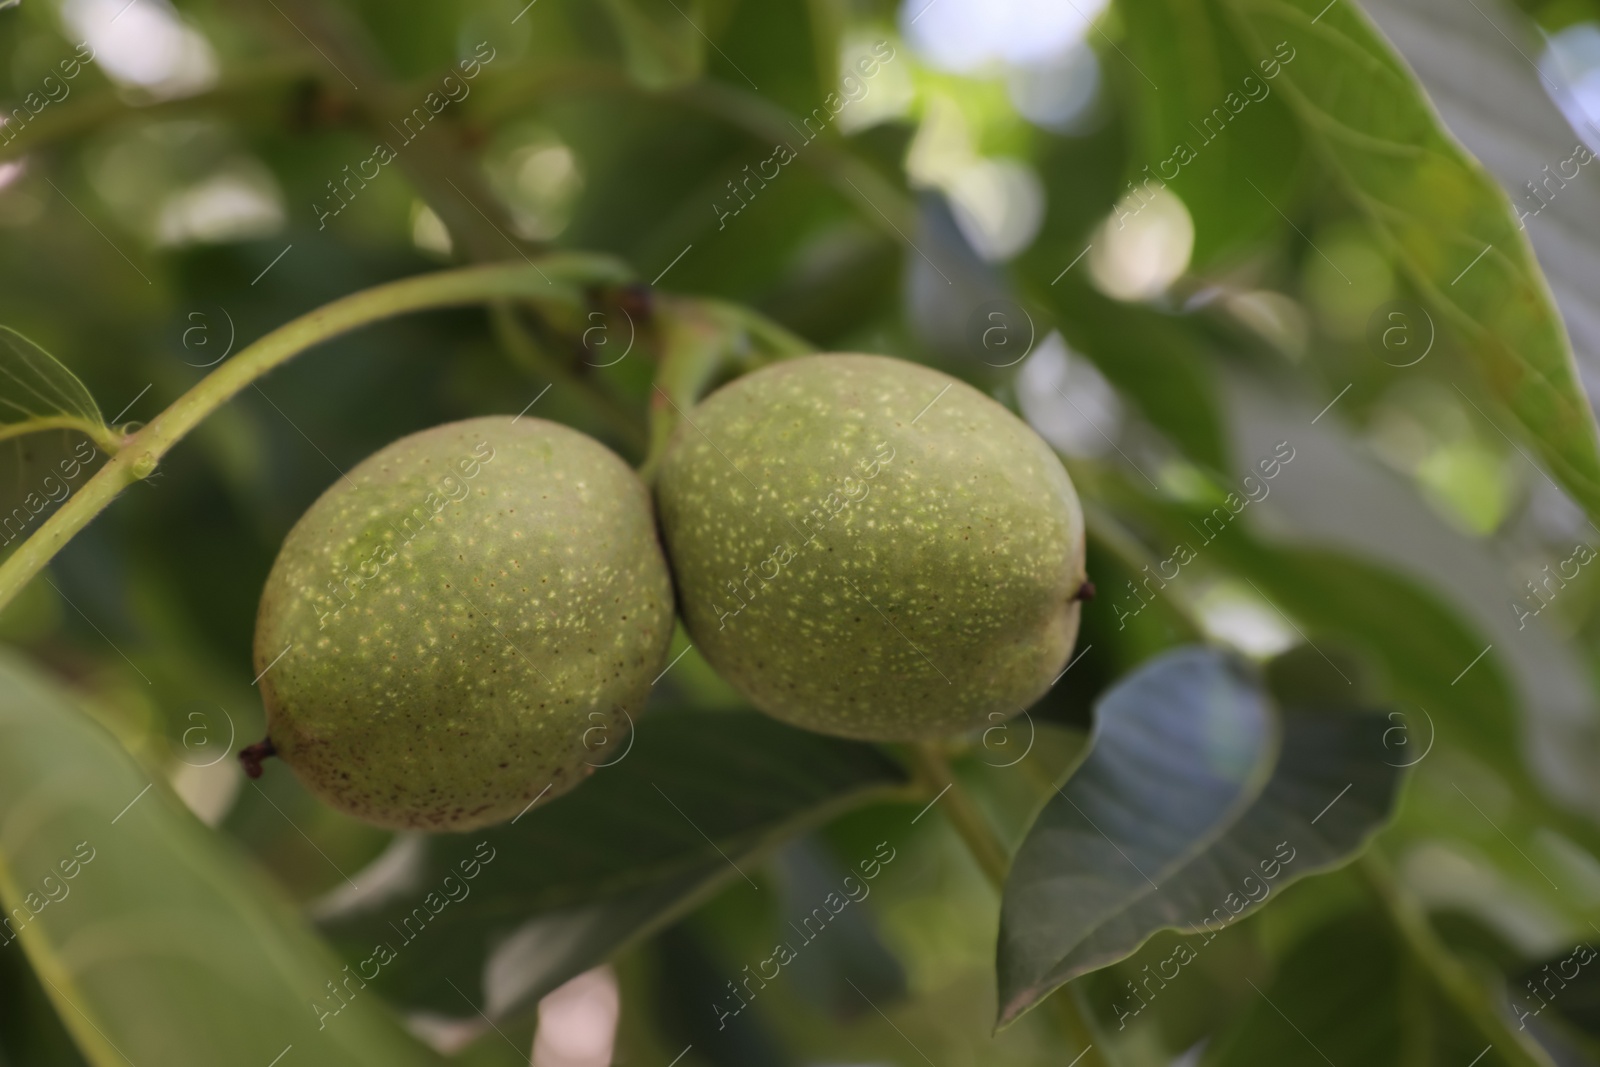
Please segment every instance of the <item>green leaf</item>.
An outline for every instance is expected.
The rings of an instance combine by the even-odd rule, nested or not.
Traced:
[[[1007,1025],[1059,986],[1085,970],[1078,950],[1108,924],[1118,924],[1135,907],[1195,861],[1261,792],[1276,753],[1278,729],[1268,696],[1241,664],[1214,650],[1191,647],[1164,654],[1129,676],[1099,702],[1089,756],[1045,806],[1017,852],[1002,900],[998,957],[1000,1024]]]
[[[97,1067],[155,1064],[179,1067],[269,1063],[289,1046],[298,1065],[426,1065],[440,1062],[398,1028],[375,993],[352,978],[267,880],[198,820],[107,733],[14,654],[0,650],[0,876],[0,899],[9,917],[0,931],[0,953],[24,953],[85,1057]],[[319,1023],[318,1004],[338,1005],[326,983],[339,981],[349,1003]]]
[[[1112,300],[1089,284],[1082,257],[1096,227],[1112,209],[1120,191],[1123,147],[1119,138],[1104,132],[1089,137],[1055,139],[1044,144],[1036,162],[1046,183],[1047,213],[1039,238],[1017,260],[1012,270],[1030,303],[1046,309],[1070,346],[1088,357],[1119,392],[1194,462],[1219,470],[1226,468],[1227,446],[1209,365],[1221,354],[1193,324],[1147,306]]]
[[[797,997],[835,1018],[849,1018],[862,1007],[863,995],[879,1005],[897,1004],[907,996],[905,967],[885,943],[875,913],[869,908],[845,907],[829,921],[829,937],[817,937],[789,966]],[[791,843],[777,854],[773,865],[780,903],[778,913],[768,930],[774,935],[786,929],[804,930],[817,924],[812,909],[856,872],[842,863],[812,836]],[[887,832],[876,841],[888,842]]]
[[[1492,768],[1517,794],[1538,821],[1557,828],[1590,849],[1600,848],[1600,832],[1593,820],[1555,801],[1551,789],[1531,771],[1511,687],[1497,649],[1484,655],[1488,640],[1427,588],[1403,572],[1340,551],[1279,545],[1255,536],[1240,522],[1208,541],[1196,535],[1210,513],[1203,506],[1191,507],[1151,497],[1128,480],[1099,482],[1105,501],[1148,533],[1151,544],[1186,544],[1212,567],[1240,576],[1303,626],[1320,645],[1328,635],[1371,658],[1387,680],[1404,713],[1390,739],[1391,762],[1417,763],[1435,746],[1463,749]],[[1479,655],[1472,686],[1452,684]]]
[[[376,983],[406,1005],[459,1015],[471,1014],[463,994],[501,1016],[529,1006],[547,992],[669,921],[729,882],[753,874],[753,865],[772,845],[904,781],[902,769],[874,747],[799,731],[755,714],[655,712],[638,725],[631,748],[580,788],[501,827],[472,836],[413,839],[421,854],[406,865],[405,882],[418,890],[373,903],[356,900],[326,925],[352,960],[369,955],[377,944],[391,944],[398,956]],[[446,905],[423,926],[410,921],[419,896],[449,878],[462,885],[469,906]],[[471,880],[462,880],[460,865],[475,855],[492,855]],[[491,992],[481,981],[486,969],[513,977]]]
[[[1218,470],[1226,469],[1228,450],[1210,365],[1219,353],[1183,322],[1145,307],[1109,299],[1071,274],[1054,285],[1036,284],[1033,291],[1056,317],[1056,323],[1069,344],[1089,357],[1108,381],[1193,462]]]
[[[1201,1063],[1206,1067],[1257,1067],[1262,1064],[1358,1064],[1364,1067],[1406,1067],[1413,1064],[1455,1064],[1494,1067],[1527,1062],[1521,1055],[1509,1060],[1498,1047],[1486,1044],[1460,1011],[1444,1000],[1386,925],[1371,912],[1341,916],[1312,932],[1290,950],[1270,984],[1257,984],[1246,1009],[1233,1025],[1212,1041]]]
[[[22,951],[0,948],[0,1064],[4,1067],[38,1063],[61,1067],[86,1067],[87,1061],[83,1059],[51,1003],[47,991],[32,972]]]
[[[1212,4],[1181,0],[1127,0],[1120,6],[1127,23],[1128,51],[1140,74],[1129,81],[1141,104],[1130,117],[1139,141],[1130,169],[1131,193],[1142,199],[1164,185],[1181,198],[1191,215],[1195,229],[1194,264],[1203,266],[1282,225],[1274,205],[1288,202],[1299,175],[1302,146],[1298,124],[1258,62],[1264,57],[1246,54],[1223,16]],[[1262,160],[1273,160],[1273,167],[1262,168]]]
[[[0,439],[48,429],[71,428],[82,430],[97,441],[103,441],[112,435],[87,388],[72,371],[39,346],[11,328],[0,325]]]
[[[1444,128],[1413,75],[1356,4],[1305,0],[1219,0],[1233,16],[1249,53],[1262,58],[1282,52],[1279,86],[1299,117],[1304,137],[1389,248],[1413,285],[1472,356],[1481,380],[1505,405],[1565,487],[1592,514],[1600,514],[1600,452],[1593,413],[1579,386],[1568,337],[1529,243],[1503,190]]]
[[[1600,247],[1600,187],[1591,181],[1560,178],[1569,162],[1584,167],[1580,139],[1545,85],[1553,80],[1530,60],[1541,42],[1538,27],[1513,4],[1491,0],[1466,5],[1452,0],[1366,0],[1364,7],[1412,67],[1449,128],[1501,181],[1530,236],[1591,387],[1595,368],[1582,354],[1600,351],[1600,294],[1590,282]],[[1460,77],[1463,68],[1493,71],[1494,77]],[[1529,161],[1549,162],[1551,171],[1535,171]]]
[[[698,79],[704,66],[704,39],[695,25],[705,17],[700,3],[686,3],[687,13],[669,0],[604,0],[603,5],[621,39],[630,76],[644,88],[659,90],[683,85]]]
[[[1156,931],[1168,928],[1215,937],[1222,928],[1259,907],[1277,889],[1350,860],[1389,818],[1400,775],[1384,745],[1384,734],[1393,724],[1382,714],[1290,715],[1286,719],[1282,755],[1273,776],[1258,798],[1224,834],[1188,864],[1088,932],[1061,961],[1059,973],[1069,979],[1128,957]]]

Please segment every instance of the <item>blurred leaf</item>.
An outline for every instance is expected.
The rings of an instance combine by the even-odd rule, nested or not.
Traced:
[[[869,1002],[882,1006],[902,1000],[908,991],[903,965],[884,943],[865,896],[862,907],[848,907],[831,918],[829,926],[839,933],[818,941],[791,963],[787,969],[795,988],[803,998],[836,1019],[851,1019],[870,1009]],[[805,928],[815,909],[853,873],[814,840],[802,839],[781,850],[774,863],[780,878],[781,913],[771,933],[777,936]]]
[[[106,455],[78,429],[60,429],[43,432],[30,432],[26,423],[0,426],[0,437],[11,431],[19,435],[7,440],[0,440],[0,515],[5,521],[0,527],[0,548],[15,548],[41,526],[62,503],[88,481]],[[13,609],[7,605],[8,618]]]
[[[902,770],[874,747],[805,733],[752,713],[656,713],[639,723],[631,748],[581,788],[508,824],[473,835],[494,856],[466,886],[474,903],[471,908],[445,908],[427,924],[422,945],[404,950],[376,983],[410,1006],[463,1015],[466,1005],[446,977],[497,1015],[515,1011],[664,924],[750,869],[749,864],[776,843],[903,781]],[[339,944],[366,955],[376,942],[391,942],[426,890],[441,885],[476,850],[461,837],[443,836],[418,841],[422,856],[405,881],[416,889],[367,907],[358,902],[326,924]],[[500,957],[515,981],[488,994],[480,979],[492,957],[506,945],[524,950]]]
[[[1509,3],[1486,0],[1464,5],[1454,0],[1365,0],[1363,5],[1412,67],[1453,134],[1500,180],[1529,235],[1572,338],[1574,349],[1593,392],[1597,369],[1591,356],[1600,352],[1600,292],[1589,282],[1600,270],[1600,188],[1592,182],[1560,177],[1569,162],[1585,165],[1577,147],[1594,135],[1576,136],[1572,123],[1588,122],[1576,100],[1564,93],[1561,108],[1551,99],[1554,74],[1528,61],[1538,58],[1539,30]],[[1550,169],[1536,172],[1532,161],[1552,161]],[[1494,77],[1473,76],[1491,70]]]
[[[1223,423],[1208,366],[1217,354],[1190,322],[1144,306],[1106,298],[1086,281],[1084,254],[1092,238],[1090,230],[1105,217],[1118,197],[1126,152],[1113,128],[1089,138],[1059,139],[1046,143],[1038,161],[1047,190],[1046,217],[1040,235],[1018,259],[1014,272],[1029,299],[1047,310],[1070,347],[1088,357],[1109,382],[1193,462],[1218,470],[1227,468]]]
[[[668,0],[602,0],[623,44],[629,73],[642,87],[654,90],[676,87],[696,80],[701,75],[704,59],[704,39],[693,20],[704,17],[700,2],[687,2],[687,13]]]
[[[840,23],[849,20],[859,28],[892,24],[892,16],[875,20],[862,8],[851,8],[831,0],[739,0],[705,0],[706,9],[719,20],[719,29],[700,22],[717,42],[715,57],[708,57],[708,82],[749,89],[748,104],[761,97],[803,116],[824,105],[826,94],[839,90],[838,76],[839,42],[834,34]],[[894,61],[905,62],[902,50]]]
[[[1203,938],[1167,931],[1156,934],[1130,957],[1078,979],[1071,988],[1091,1007],[1105,1032],[1134,1037],[1158,1034],[1170,1055],[1192,1048],[1215,1033],[1221,1020],[1233,1019],[1256,997],[1246,981],[1264,982],[1271,973],[1273,960],[1260,922],[1230,924],[1215,937]],[[1162,986],[1158,980],[1164,970],[1170,976],[1174,962],[1181,966],[1181,978]],[[1142,1007],[1130,992],[1130,986],[1144,996],[1156,995]]]
[[[1463,748],[1495,770],[1539,817],[1592,849],[1600,846],[1600,828],[1591,820],[1554,802],[1545,786],[1529,770],[1513,697],[1500,665],[1489,655],[1473,667],[1477,679],[1472,686],[1452,685],[1462,668],[1483,653],[1487,641],[1433,594],[1402,572],[1340,552],[1278,545],[1254,536],[1237,522],[1208,542],[1193,535],[1211,512],[1149,497],[1126,480],[1119,485],[1108,480],[1100,483],[1126,517],[1136,516],[1156,544],[1179,540],[1204,553],[1207,562],[1254,582],[1257,590],[1310,629],[1313,641],[1331,634],[1375,661],[1404,710],[1389,738],[1390,762],[1418,763],[1435,743]]]
[[[1208,365],[1215,355],[1212,346],[1183,321],[1142,306],[1111,300],[1069,274],[1057,284],[1033,287],[1056,316],[1058,327],[1070,345],[1089,357],[1107,380],[1136,405],[1149,422],[1195,463],[1217,470],[1226,470],[1227,456],[1224,427]],[[1084,269],[1080,263],[1072,273]]]
[[[1001,1025],[1010,1022],[1084,969],[1077,951],[1107,923],[1116,923],[1212,845],[1262,789],[1277,748],[1277,725],[1267,696],[1242,665],[1215,650],[1192,647],[1165,654],[1135,671],[1100,701],[1089,755],[1046,805],[1018,851],[1003,895],[997,966]],[[1125,948],[1130,952],[1152,930],[1146,929]]]
[[[440,1062],[393,1023],[376,995],[365,991],[267,883],[145,772],[114,739],[14,654],[0,651],[0,803],[7,817],[0,829],[0,894],[19,942],[86,1057],[99,1067],[136,1063],[204,1067],[222,1063],[265,1063],[292,1045],[296,1064],[422,1065]],[[333,995],[333,983],[349,1000],[332,1015]]]
[[[729,998],[727,973],[738,973],[715,955],[693,922],[678,924],[664,931],[654,945],[655,1023],[675,1043],[689,1044],[694,1050],[694,1062],[712,1067],[743,1067],[754,1063],[767,1067],[789,1067],[797,1061],[775,1033],[767,1017],[768,1004],[751,1012],[739,1011],[730,1019],[718,1019],[716,1005]]]
[[[81,1056],[22,951],[0,946],[0,1064],[4,1067],[22,1067],[34,1064],[48,1064],[52,1067],[86,1067],[88,1062]]]
[[[1537,1017],[1547,1006],[1580,1031],[1594,1038],[1600,1038],[1600,960],[1590,941],[1549,960],[1542,960],[1521,969],[1509,977],[1510,992],[1519,1017],[1523,1011]]]
[[[1568,337],[1525,234],[1517,227],[1508,199],[1486,171],[1446,132],[1415,78],[1357,5],[1316,0],[1221,0],[1231,10],[1251,53],[1283,59],[1279,83],[1299,116],[1304,134],[1418,289],[1476,358],[1478,375],[1520,423],[1554,473],[1591,514],[1600,514],[1600,453],[1593,414],[1579,387]]]
[[[900,269],[899,248],[881,235],[853,218],[819,228],[820,232],[794,257],[789,272],[763,297],[760,311],[797,334],[812,340],[824,351],[848,351],[851,332],[877,317],[895,300]]]
[[[43,349],[13,329],[0,325],[0,438],[39,430],[66,427],[78,428],[100,441],[110,433],[92,396],[74,373]]]
[[[1195,226],[1194,264],[1203,266],[1281,224],[1274,205],[1288,201],[1298,176],[1302,144],[1294,116],[1273,92],[1274,82],[1257,63],[1271,55],[1247,55],[1213,3],[1202,0],[1124,0],[1118,7],[1127,21],[1130,58],[1141,75],[1128,79],[1141,104],[1131,119],[1142,151],[1131,163],[1131,193],[1137,197],[1131,211],[1154,190],[1169,185],[1189,210]],[[1270,159],[1275,165],[1265,174],[1260,162]],[[1249,191],[1253,180],[1260,193]]]
[[[1429,980],[1382,923],[1369,913],[1344,916],[1318,929],[1293,948],[1270,984],[1255,987],[1252,1003],[1233,1026],[1213,1040],[1201,1062],[1206,1067],[1255,1067],[1262,1064],[1328,1063],[1369,1067],[1407,1067],[1414,1064],[1455,1064],[1491,1067],[1527,1062],[1520,1057],[1508,1061],[1498,1048],[1481,1045],[1474,1026],[1437,995]]]

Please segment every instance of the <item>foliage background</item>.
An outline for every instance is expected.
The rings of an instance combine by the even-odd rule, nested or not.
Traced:
[[[24,2],[0,13],[1,96],[19,106],[53,79],[67,87],[0,148],[0,318],[72,367],[113,423],[147,420],[238,346],[335,297],[443,265],[580,249],[612,253],[658,290],[747,304],[822,349],[889,353],[942,367],[1017,407],[1063,454],[1090,512],[1090,571],[1102,594],[1085,609],[1081,662],[1021,725],[975,739],[956,769],[1011,846],[1080,751],[1093,700],[1136,665],[1196,639],[1334,672],[1396,714],[1381,744],[1412,771],[1368,866],[1310,878],[1228,931],[1183,980],[1119,1029],[1127,984],[1172,951],[1173,934],[1074,984],[1120,1064],[1314,1062],[1466,1064],[1479,1049],[1465,1003],[1517,1030],[1527,978],[1600,930],[1596,526],[1596,461],[1587,399],[1563,377],[1572,357],[1583,384],[1600,376],[1600,190],[1582,147],[1600,149],[1600,13],[1581,0],[1511,6],[1408,0],[1303,5],[1125,0],[1110,7],[853,0],[345,3]],[[456,310],[393,320],[331,342],[247,390],[118,500],[0,615],[0,638],[73,691],[90,713],[218,834],[177,834],[155,854],[240,870],[315,917],[394,842],[321,806],[286,772],[247,784],[226,752],[263,732],[249,654],[257,594],[286,530],[339,473],[398,436],[441,421],[537,406],[639,462],[654,359],[642,289],[560,322]],[[618,1063],[703,1063],[1061,1063],[1064,1038],[1043,1011],[994,1036],[997,898],[947,822],[925,818],[883,757],[817,755],[839,777],[775,798],[761,733],[680,633],[651,714],[686,716],[682,735],[631,758],[729,774],[705,810],[749,814],[715,835],[740,844],[750,885],[714,864],[663,869],[657,898],[628,897],[659,929],[620,951]],[[560,927],[637,853],[646,831],[591,812],[588,868],[571,842],[506,838],[516,864],[487,937],[543,914]],[[727,1031],[707,1007],[791,918],[885,839],[898,851],[866,907]],[[398,977],[383,993],[434,1043],[474,1062],[527,1062],[537,999],[472,986],[457,999]],[[0,948],[0,1063],[101,1063],[49,983],[15,948]],[[482,41],[494,55],[419,138],[329,216],[340,181]],[[1281,441],[1295,458],[1149,605],[1128,584],[1172,553]],[[1579,985],[1531,1022],[1541,1044],[1497,1048],[1482,1062],[1591,1062],[1596,987]],[[0,741],[0,778],[119,781],[65,728],[55,743]],[[1,511],[11,512],[82,438],[62,431],[4,441]],[[1295,56],[1213,139],[1194,129],[1282,39]],[[878,41],[894,51],[814,142],[797,130]],[[191,1003],[164,1002],[169,1036],[234,1022],[196,979]],[[461,973],[460,932],[409,947],[405,975]],[[92,897],[86,881],[73,915],[115,925],[129,894]],[[1199,147],[1164,191],[1144,183],[1181,139]],[[773,179],[732,190],[782,144],[793,154]],[[151,971],[106,986],[103,1020],[139,1014],[114,1003]],[[199,952],[248,961],[253,950],[200,935]],[[60,65],[83,40],[97,56],[63,84]],[[15,719],[35,698],[14,674],[4,710]],[[187,877],[173,866],[150,872],[152,900]],[[343,962],[360,958],[356,935],[327,922]]]

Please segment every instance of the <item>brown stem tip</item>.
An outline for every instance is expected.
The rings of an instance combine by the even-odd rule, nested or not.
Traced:
[[[1074,596],[1073,600],[1084,601],[1092,600],[1096,595],[1097,590],[1093,582],[1086,579],[1080,586]]]
[[[262,774],[262,761],[276,755],[277,751],[270,737],[246,747],[239,754],[239,758],[247,776],[252,779],[258,779]]]

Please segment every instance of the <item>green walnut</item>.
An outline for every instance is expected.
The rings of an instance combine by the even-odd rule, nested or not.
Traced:
[[[352,815],[385,827],[461,831],[514,818],[534,802],[565,793],[622,749],[665,655],[674,625],[671,585],[644,484],[622,460],[596,441],[564,426],[532,418],[485,417],[444,425],[403,438],[361,462],[322,495],[291,530],[268,577],[259,608],[253,656],[267,715],[268,739],[240,754],[253,777],[263,755],[281,756],[317,796]]]
[[[657,504],[686,627],[706,659],[760,710],[797,726],[846,737],[886,741],[954,734],[1009,719],[1044,693],[1063,669],[1076,639],[1085,580],[1083,520],[1071,480],[1047,444],[1001,405],[950,376],[905,361],[866,355],[821,355],[778,363],[729,383],[699,404],[673,434],[658,473]]]

